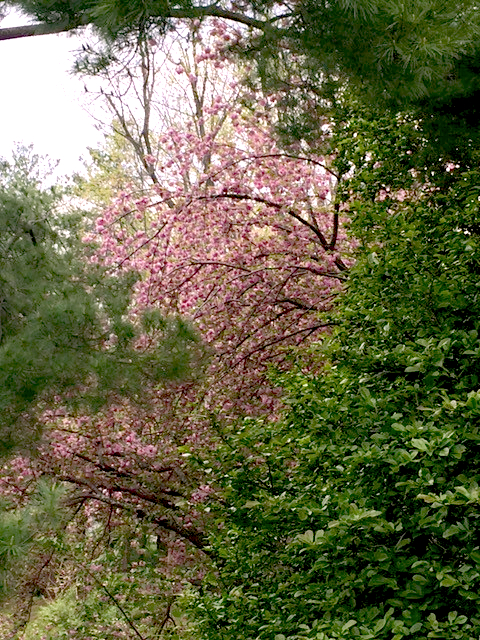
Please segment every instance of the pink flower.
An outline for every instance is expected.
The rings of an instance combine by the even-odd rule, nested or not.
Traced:
[[[190,498],[191,502],[196,503],[200,503],[205,501],[209,495],[213,494],[213,488],[209,485],[202,485],[192,493]]]
[[[154,155],[145,155],[144,157],[144,161],[149,165],[155,165],[157,160]]]

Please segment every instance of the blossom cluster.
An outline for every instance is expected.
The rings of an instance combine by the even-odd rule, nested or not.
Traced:
[[[19,504],[29,498],[37,479],[47,476],[72,488],[68,504],[82,507],[86,532],[92,534],[99,522],[107,531],[144,522],[166,543],[165,570],[186,563],[205,546],[204,536],[209,520],[208,506],[219,496],[212,480],[216,471],[204,464],[217,437],[212,425],[251,415],[275,416],[281,393],[270,381],[271,366],[287,367],[291,351],[320,337],[329,325],[328,313],[341,286],[348,243],[339,212],[334,206],[336,178],[327,157],[302,154],[298,148],[283,149],[274,136],[277,96],[251,95],[236,78],[226,52],[239,36],[218,21],[191,63],[179,62],[173,70],[198,106],[191,119],[160,133],[160,153],[143,158],[155,171],[158,180],[147,194],[124,190],[98,218],[84,242],[94,249],[89,259],[119,271],[133,271],[139,275],[133,293],[130,313],[133,320],[144,311],[157,310],[166,316],[180,315],[190,319],[207,347],[211,359],[204,375],[195,380],[148,388],[149,406],[116,398],[102,412],[92,416],[71,414],[60,404],[42,414],[45,437],[34,459],[19,457],[5,465],[0,475],[0,493]],[[222,76],[222,90],[208,83],[212,65]],[[138,349],[149,349],[148,338],[138,340]]]

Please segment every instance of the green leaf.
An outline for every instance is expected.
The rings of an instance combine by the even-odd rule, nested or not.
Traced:
[[[470,551],[469,557],[478,565],[480,565],[480,550],[475,550],[471,552]]]
[[[351,619],[345,623],[342,627],[342,632],[344,632],[357,624],[357,622],[355,619]]]
[[[419,450],[425,452],[429,450],[429,442],[426,440],[422,438],[413,438],[411,442],[413,447],[414,447]]]
[[[254,508],[260,506],[261,504],[259,501],[255,500],[247,500],[243,505],[243,507],[248,509],[250,508]]]
[[[440,582],[441,586],[444,587],[449,587],[458,585],[458,580],[456,580],[453,576],[449,575],[446,575]]]
[[[452,525],[446,529],[442,534],[444,538],[448,538],[459,533],[460,530],[458,526],[454,525]]]

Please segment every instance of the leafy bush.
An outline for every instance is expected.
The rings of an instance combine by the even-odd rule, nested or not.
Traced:
[[[210,539],[219,559],[208,585],[194,604],[207,638],[276,639],[401,638],[478,638],[480,631],[480,473],[480,423],[479,358],[480,354],[479,207],[479,172],[473,167],[444,166],[441,173],[408,166],[413,153],[401,140],[400,131],[409,129],[421,146],[418,124],[399,123],[381,130],[386,142],[381,147],[365,126],[343,144],[355,170],[344,191],[344,205],[350,208],[353,235],[360,240],[356,264],[352,267],[347,290],[337,311],[342,325],[337,334],[317,348],[322,374],[291,373],[280,380],[289,395],[289,411],[280,422],[251,421],[228,435],[220,456],[231,465],[223,480],[230,506],[218,515],[227,520]]]

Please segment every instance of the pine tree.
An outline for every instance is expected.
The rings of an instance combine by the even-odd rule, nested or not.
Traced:
[[[271,64],[283,49],[304,56],[303,70],[314,85],[328,77],[341,75],[359,84],[376,98],[385,93],[396,100],[415,99],[437,92],[440,85],[458,86],[459,81],[464,91],[466,79],[456,74],[458,60],[476,54],[480,23],[480,14],[474,0],[446,3],[441,0],[410,0],[401,4],[384,0],[338,0],[331,2],[304,0],[291,6],[282,2],[246,2],[239,8],[238,4],[227,2],[205,5],[181,1],[170,3],[154,0],[76,0],[54,2],[42,0],[10,0],[8,4],[20,8],[27,14],[48,25],[66,29],[87,24],[94,25],[105,38],[113,40],[140,33],[153,26],[165,30],[185,19],[220,17],[245,25],[251,32],[250,46]]]
[[[461,156],[477,134],[478,108],[480,91],[479,60],[480,11],[474,0],[446,3],[442,0],[410,0],[400,3],[383,0],[337,0],[330,2],[303,0],[293,4],[269,1],[237,3],[194,4],[180,0],[176,2],[107,0],[76,0],[56,2],[41,0],[11,0],[7,3],[40,22],[36,25],[0,30],[0,39],[56,32],[92,25],[104,44],[104,53],[98,60],[107,65],[126,42],[138,41],[152,34],[158,39],[173,29],[181,29],[182,21],[223,18],[239,25],[243,30],[243,40],[235,45],[235,51],[254,60],[263,85],[285,90],[283,127],[292,136],[306,136],[330,115],[332,105],[347,85],[365,106],[375,104],[394,111],[413,106],[418,117],[432,123],[427,132],[440,155]]]
[[[32,170],[39,170],[39,158],[21,152],[12,163],[3,162],[0,186],[0,287],[1,299],[0,378],[0,436],[2,453],[18,446],[32,447],[39,433],[39,414],[55,396],[67,395],[72,404],[88,406],[90,411],[106,404],[117,394],[140,399],[145,385],[176,378],[187,373],[191,361],[200,356],[201,350],[196,337],[185,322],[172,318],[167,320],[156,314],[140,316],[135,322],[125,319],[134,275],[124,278],[109,273],[99,265],[89,265],[87,256],[77,239],[78,231],[72,218],[62,213],[61,192],[41,186],[40,174],[32,175]],[[140,351],[134,345],[139,334],[149,335],[154,345],[151,349]]]

